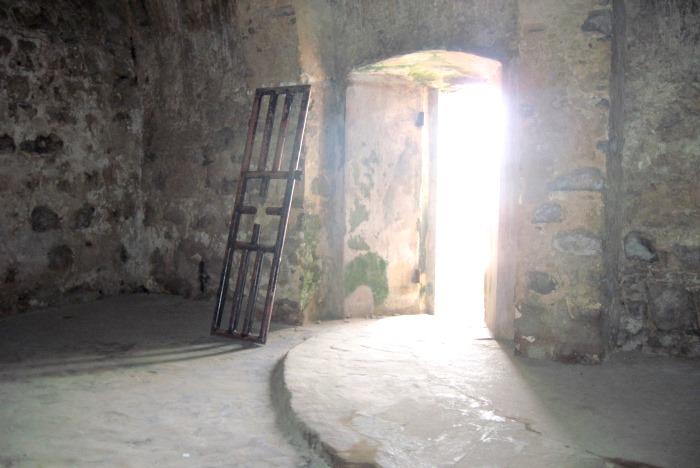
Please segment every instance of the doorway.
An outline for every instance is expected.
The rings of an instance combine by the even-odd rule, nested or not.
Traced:
[[[435,309],[436,315],[471,326],[483,326],[485,309],[485,276],[495,257],[495,238],[498,226],[500,165],[504,148],[505,134],[505,112],[500,84],[483,82],[466,84],[455,89],[440,92],[438,101],[436,225],[435,260]]]
[[[346,99],[345,171],[344,186],[345,230],[343,267],[345,292],[344,311],[345,316],[360,316],[417,313],[432,313],[463,322],[484,324],[484,274],[495,248],[500,170],[500,153],[503,149],[504,114],[500,88],[501,62],[461,52],[447,51],[423,51],[391,58],[355,70],[349,75]]]

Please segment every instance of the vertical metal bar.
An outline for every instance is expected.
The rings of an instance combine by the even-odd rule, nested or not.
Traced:
[[[248,271],[249,257],[249,250],[243,249],[241,253],[241,258],[239,266],[233,298],[233,303],[229,320],[228,332],[231,333],[237,329],[240,316],[240,311],[243,298],[243,293],[245,286]],[[251,238],[251,243],[256,244],[259,242],[260,224],[254,224],[253,231]]]
[[[280,124],[273,163],[272,170],[275,171],[280,171],[282,155],[286,138],[286,132],[288,124],[290,110],[293,103],[294,97],[294,93],[285,93],[285,99],[283,109],[282,118]]]
[[[244,323],[241,332],[242,337],[250,334],[252,329],[254,319],[255,305],[257,297],[263,254],[262,249],[258,249],[256,253],[252,274],[251,283]]]
[[[234,246],[240,220],[240,213],[238,209],[243,202],[247,181],[243,176],[249,169],[255,135],[256,133],[262,96],[261,91],[257,90],[255,96],[248,125],[248,131],[242,164],[240,178],[238,182],[234,208],[230,225],[218,291],[216,305],[211,328],[212,333],[220,327],[228,289],[228,285],[230,277]]]
[[[262,142],[259,162],[257,168],[258,171],[263,171],[267,170],[267,163],[271,141],[272,131],[274,124],[274,119],[276,111],[278,94],[275,92],[270,95]],[[269,184],[269,180],[267,178],[263,178],[260,183],[260,194],[263,199],[266,199]]]
[[[260,158],[257,168],[258,171],[263,171],[267,170],[267,162],[271,140],[272,131],[277,104],[277,93],[272,93],[269,98],[268,107],[264,130],[263,135],[263,139],[261,147]]]
[[[276,287],[277,278],[288,225],[288,221],[292,200],[292,196],[295,184],[295,173],[298,168],[300,158],[301,144],[303,138],[308,110],[310,90],[310,86],[306,86],[303,90],[302,99],[299,112],[298,121],[292,156],[290,162],[283,207],[283,212],[280,218],[278,231],[275,246],[274,257],[272,262],[261,327],[258,342],[265,344],[269,329]]]

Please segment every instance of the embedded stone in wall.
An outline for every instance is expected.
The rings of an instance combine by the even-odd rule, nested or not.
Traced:
[[[130,256],[126,247],[123,243],[120,243],[119,247],[117,249],[117,254],[121,263],[125,263],[129,260]]]
[[[64,271],[69,269],[74,264],[74,255],[72,249],[66,245],[59,245],[52,248],[48,253],[48,258],[49,262],[48,266],[51,271]]]
[[[34,30],[50,26],[51,22],[43,8],[37,5],[31,4],[27,5],[16,6],[11,9],[12,13],[16,21],[22,26],[28,29]]]
[[[540,294],[546,295],[557,289],[557,282],[552,276],[545,272],[537,271],[530,271],[527,273],[528,281],[528,288]]]
[[[599,255],[602,251],[601,239],[590,232],[583,230],[575,230],[562,232],[556,235],[553,241],[553,245],[555,249],[561,252],[573,255],[586,256]]]
[[[675,287],[669,287],[653,285],[649,289],[651,297],[651,317],[655,325],[659,330],[666,331],[681,329],[697,328],[692,298],[689,292],[683,288]]]
[[[35,71],[36,67],[35,63],[32,57],[37,49],[36,43],[21,38],[18,42],[18,51],[15,55],[11,63],[11,67],[24,71],[30,72]]]
[[[40,205],[33,209],[30,216],[30,221],[33,232],[45,232],[51,230],[58,229],[60,226],[60,217],[52,209],[46,206]]]
[[[689,246],[677,244],[673,246],[673,252],[683,266],[693,271],[700,272],[700,246]]]
[[[14,140],[10,135],[5,134],[0,137],[0,153],[10,153],[14,152],[16,148]]]
[[[562,221],[563,217],[562,211],[562,207],[557,203],[543,203],[536,208],[533,214],[532,223],[538,224],[541,223],[553,223]]]
[[[577,169],[558,177],[549,183],[549,191],[602,191],[604,187],[604,179],[600,170],[596,168],[588,167]]]
[[[624,239],[624,250],[626,257],[631,259],[634,258],[649,262],[657,260],[658,257],[651,240],[645,237],[641,233],[634,231],[627,233]]]
[[[645,322],[645,318],[647,306],[646,302],[638,301],[634,301],[627,304],[626,311],[627,309],[627,314],[621,318],[620,327],[623,331],[630,335],[635,335],[644,329]]]
[[[608,9],[592,10],[580,28],[585,32],[595,32],[600,33],[606,36],[610,36],[612,32],[612,20],[611,11]]]
[[[6,56],[11,52],[12,48],[12,42],[8,38],[4,36],[0,36],[0,57],[2,57]]]
[[[61,150],[64,145],[63,141],[58,135],[51,133],[48,135],[40,135],[31,141],[31,139],[23,141],[20,145],[20,150],[27,152],[39,154],[44,154],[53,153]]]
[[[76,118],[72,115],[69,108],[65,107],[52,106],[46,108],[46,112],[49,118],[53,121],[59,123],[64,123],[72,125],[75,125],[77,122]]]
[[[92,223],[95,211],[95,207],[89,204],[85,204],[75,213],[74,218],[73,225],[74,229],[84,229],[89,228]]]
[[[7,88],[8,97],[14,101],[21,100],[25,100],[29,98],[30,90],[29,82],[26,76],[13,76],[8,79],[6,84]]]

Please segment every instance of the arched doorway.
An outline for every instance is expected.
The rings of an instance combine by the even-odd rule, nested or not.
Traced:
[[[470,317],[483,324],[484,273],[494,248],[498,207],[499,155],[502,149],[504,123],[501,96],[501,66],[499,62],[467,53],[435,50],[402,55],[356,69],[349,75],[346,98],[345,185],[344,199],[346,228],[343,253],[345,298],[344,313],[350,316],[424,312],[464,319]]]

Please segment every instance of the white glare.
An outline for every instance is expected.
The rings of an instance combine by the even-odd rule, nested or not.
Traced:
[[[492,84],[470,84],[454,92],[440,94],[438,109],[437,203],[436,224],[436,278],[435,303],[437,315],[476,326],[483,324],[484,310],[484,273],[492,259],[492,241],[497,229],[500,162],[504,148],[505,130],[505,108],[500,87]]]

